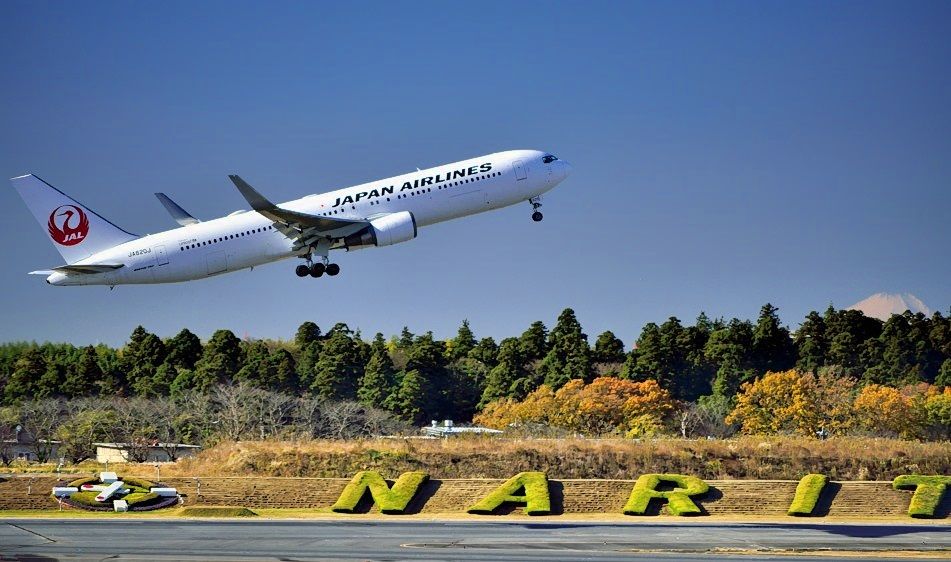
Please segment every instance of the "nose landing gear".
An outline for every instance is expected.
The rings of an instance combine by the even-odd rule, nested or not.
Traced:
[[[540,197],[536,196],[531,198],[528,200],[532,206],[534,212],[532,213],[531,217],[534,222],[539,222],[543,220],[543,215],[538,209],[543,205],[540,201]]]

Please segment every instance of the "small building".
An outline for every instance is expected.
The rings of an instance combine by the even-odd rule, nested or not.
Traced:
[[[61,441],[41,439],[35,442],[31,439],[26,439],[7,439],[0,441],[0,458],[6,462],[18,461],[37,462],[40,460],[36,452],[37,448],[49,451],[49,455],[45,462],[57,462]]]
[[[474,426],[455,426],[452,420],[445,420],[441,426],[436,420],[433,420],[431,426],[422,429],[423,434],[430,437],[448,437],[457,436],[465,434],[484,434],[493,435],[502,434],[503,431],[484,427]]]
[[[145,446],[126,443],[94,443],[96,450],[96,461],[100,463],[135,462],[130,459],[130,449],[135,448],[144,456],[143,462],[172,462],[177,459],[192,456],[201,448],[199,445],[171,443],[156,443]]]

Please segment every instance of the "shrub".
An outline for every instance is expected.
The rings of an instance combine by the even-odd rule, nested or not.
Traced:
[[[99,478],[95,476],[91,476],[87,477],[83,477],[72,481],[66,484],[66,486],[71,487],[80,487],[86,484],[94,484],[99,482]]]
[[[508,502],[525,504],[524,513],[528,515],[545,515],[551,513],[550,498],[547,477],[544,472],[522,472],[511,478],[476,504],[470,507],[467,512],[473,514],[490,514],[503,504]],[[515,495],[515,494],[524,488],[524,495]]]
[[[921,518],[934,517],[935,511],[941,500],[951,480],[950,476],[900,475],[893,480],[893,489],[903,489],[914,488],[914,493],[910,501],[908,514],[912,517]]]
[[[701,509],[689,498],[706,493],[709,489],[709,485],[698,477],[675,474],[647,474],[639,477],[623,510],[625,515],[641,515],[645,514],[651,499],[660,499],[666,501],[669,512],[675,516],[701,514]],[[668,491],[660,491],[656,489],[663,482],[672,482],[678,486],[672,490]]]
[[[157,494],[148,492],[143,493],[141,492],[131,492],[123,498],[127,503],[130,508],[134,505],[144,505],[159,497]]]
[[[804,516],[811,515],[817,503],[823,489],[828,481],[828,476],[821,474],[809,474],[802,478],[797,486],[794,498],[787,512],[788,515],[795,516]]]
[[[374,502],[383,513],[398,514],[403,512],[418,490],[420,486],[428,480],[428,474],[421,472],[409,472],[401,474],[391,488],[377,471],[362,471],[357,473],[343,491],[335,504],[331,508],[334,512],[352,513],[368,490]]]
[[[255,512],[247,508],[243,507],[213,506],[189,506],[181,509],[179,515],[186,517],[238,517],[257,516]]]

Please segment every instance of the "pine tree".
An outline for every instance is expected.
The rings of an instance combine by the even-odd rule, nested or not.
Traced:
[[[204,348],[201,359],[196,363],[193,378],[194,388],[202,391],[206,391],[218,384],[229,382],[233,379],[242,366],[243,360],[240,340],[229,330],[216,330]]]
[[[498,346],[492,337],[485,337],[480,339],[474,348],[469,352],[469,357],[480,362],[490,369],[497,364],[497,357],[499,350]]]
[[[97,388],[103,377],[103,373],[98,363],[98,357],[95,347],[87,346],[81,349],[74,362],[67,367],[65,378],[62,387],[62,393],[68,397],[79,397],[93,394]]]
[[[400,349],[406,349],[410,348],[413,344],[415,337],[413,333],[409,330],[407,326],[404,326],[401,331],[401,333],[397,344]]]
[[[13,372],[4,389],[4,399],[7,404],[12,404],[24,398],[33,398],[36,393],[36,382],[43,376],[47,369],[47,361],[40,349],[33,347],[24,352],[15,364]]]
[[[386,341],[381,333],[377,333],[371,346],[371,354],[358,389],[358,399],[366,405],[378,408],[391,409],[396,398],[396,392],[398,388],[396,378],[396,371],[387,349]]]
[[[811,311],[795,334],[794,341],[798,351],[797,369],[803,372],[811,372],[816,373],[820,367],[824,366],[828,349],[828,342],[826,338],[826,328],[824,318],[815,311]]]
[[[311,392],[325,398],[339,400],[352,400],[356,398],[357,385],[363,370],[360,363],[359,350],[349,335],[349,330],[332,330],[328,339],[323,342],[320,357],[316,365],[314,379],[310,386]]]
[[[599,335],[596,341],[594,349],[593,357],[596,362],[603,363],[620,363],[624,361],[625,355],[623,342],[610,331],[606,331]]]
[[[768,303],[762,307],[754,330],[752,343],[753,365],[760,375],[766,372],[781,372],[792,368],[795,363],[795,348],[789,334],[789,330],[780,324],[777,308]]]
[[[587,338],[578,322],[572,309],[566,308],[560,315],[549,337],[549,351],[542,363],[539,370],[544,377],[544,382],[554,389],[559,388],[569,380],[574,379],[582,379],[589,383],[594,375]]]
[[[520,353],[525,361],[529,363],[543,359],[548,352],[548,332],[546,327],[542,321],[535,321],[529,327],[519,338]]]
[[[267,388],[267,380],[270,378],[267,372],[269,364],[270,352],[266,344],[261,341],[253,341],[246,344],[243,351],[244,360],[243,365],[235,375],[234,380],[248,383],[259,388]]]
[[[480,408],[498,399],[508,397],[515,397],[517,381],[525,379],[527,374],[524,368],[524,360],[520,350],[519,340],[514,338],[505,338],[499,347],[498,364],[490,370],[487,376],[486,384],[479,403]]]
[[[128,381],[133,391],[140,396],[155,396],[158,390],[154,388],[154,378],[158,367],[164,363],[167,353],[165,345],[159,337],[145,330],[142,326],[137,326],[133,331],[127,344],[121,355],[122,364]]]
[[[183,329],[177,334],[168,340],[165,344],[167,352],[167,361],[177,368],[194,369],[196,362],[202,357],[202,347],[199,337],[187,329]]]
[[[476,340],[467,320],[464,320],[458,331],[456,337],[452,339],[447,347],[447,358],[450,362],[454,362],[468,356],[469,352],[476,346]]]
[[[428,378],[416,370],[410,370],[403,375],[394,405],[394,410],[403,419],[417,425],[425,424],[432,416],[431,414],[435,409],[431,398],[435,393]]]
[[[313,382],[316,372],[316,367],[320,357],[322,346],[322,341],[312,341],[305,346],[302,351],[296,367],[299,384],[301,388],[306,389],[310,388]]]
[[[299,327],[296,332],[294,340],[295,345],[298,350],[303,351],[306,347],[312,343],[319,341],[321,334],[321,330],[317,324],[311,321],[304,321]]]

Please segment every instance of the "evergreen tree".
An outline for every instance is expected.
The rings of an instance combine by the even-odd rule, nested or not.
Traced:
[[[201,359],[196,363],[193,375],[193,387],[201,391],[206,391],[218,384],[229,382],[233,379],[242,366],[243,360],[240,340],[229,330],[216,330],[204,348]]]
[[[469,352],[476,346],[476,340],[467,320],[464,320],[458,331],[456,336],[447,347],[447,359],[452,363],[468,356]]]
[[[498,355],[498,364],[490,370],[487,376],[484,390],[479,403],[480,408],[500,398],[511,397],[520,399],[525,396],[515,397],[518,382],[526,378],[527,374],[524,368],[524,359],[520,352],[521,347],[518,339],[512,338],[506,338],[501,343]]]
[[[98,362],[98,357],[95,347],[87,346],[81,349],[74,362],[70,364],[67,368],[61,392],[68,397],[79,397],[93,394],[104,376]]]
[[[485,337],[480,339],[474,348],[469,352],[469,357],[482,363],[490,369],[497,364],[497,356],[499,352],[499,348],[493,338],[489,337]]]
[[[296,394],[300,391],[300,385],[297,376],[297,366],[293,356],[289,351],[283,348],[279,348],[272,352],[267,361],[267,373],[268,377],[265,382],[267,388],[273,391]]]
[[[623,342],[610,331],[605,331],[596,338],[593,356],[595,361],[601,363],[622,363],[625,359],[625,355]]]
[[[37,388],[36,383],[47,372],[47,361],[40,349],[35,347],[29,349],[16,361],[13,372],[4,389],[4,399],[7,404],[12,404],[24,398],[34,398]]]
[[[164,363],[167,354],[165,346],[161,339],[153,333],[147,331],[140,325],[134,329],[126,346],[121,355],[122,364],[128,381],[133,391],[140,396],[153,396],[157,393],[154,387],[154,379],[158,367]]]
[[[414,334],[409,330],[407,326],[404,326],[401,331],[397,344],[400,349],[408,349],[413,345],[415,338]]]
[[[448,368],[444,394],[445,409],[454,420],[470,420],[475,413],[485,388],[488,369],[482,362],[466,357],[455,362]]]
[[[874,364],[866,361],[874,358],[875,353],[867,353],[870,349],[866,342],[878,337],[882,329],[882,322],[876,319],[866,317],[861,311],[853,310],[845,310],[837,311],[830,305],[822,316],[826,327],[826,340],[828,344],[828,348],[825,365],[829,366],[836,365],[842,368],[843,375],[855,378],[861,377],[867,369]],[[864,354],[867,360],[862,360]]]
[[[546,327],[542,321],[535,321],[529,327],[519,338],[520,353],[526,363],[531,363],[542,359],[548,354],[548,332]]]
[[[309,345],[320,340],[321,334],[321,330],[317,324],[311,321],[304,321],[299,327],[296,332],[294,340],[295,345],[298,350],[303,351]]]
[[[725,326],[715,330],[711,333],[704,350],[705,357],[716,366],[716,375],[713,384],[713,391],[716,395],[728,398],[734,396],[743,382],[755,378],[756,373],[751,364],[753,329],[751,322],[734,319]]]
[[[270,378],[267,372],[269,364],[270,352],[267,346],[264,342],[258,340],[250,342],[243,346],[243,354],[244,358],[243,365],[235,375],[234,380],[248,383],[259,388],[267,388],[266,380]]]
[[[816,373],[820,367],[824,366],[828,349],[828,342],[826,336],[826,328],[824,318],[815,311],[811,311],[795,334],[794,342],[797,348],[798,358],[796,368],[802,372],[809,372]]]
[[[371,346],[371,354],[360,383],[357,395],[359,400],[368,406],[379,408],[392,409],[398,387],[396,379],[396,371],[387,349],[386,341],[381,333],[377,333]]]
[[[44,373],[36,383],[34,397],[37,399],[42,399],[62,396],[62,392],[61,388],[64,380],[64,373],[65,369],[55,361],[47,359],[47,367]]]
[[[297,376],[301,388],[307,389],[311,387],[316,373],[316,367],[320,357],[322,346],[322,341],[312,341],[304,347],[297,365]]]
[[[579,378],[588,382],[592,380],[594,372],[592,366],[587,337],[582,331],[580,323],[578,322],[572,309],[566,308],[560,315],[549,337],[549,351],[542,363],[539,370],[544,377],[544,382],[556,390],[571,379]]]
[[[310,387],[311,392],[325,398],[339,400],[352,400],[356,398],[357,385],[363,370],[360,361],[360,352],[349,334],[349,330],[331,330],[329,337],[323,343],[319,359],[315,367],[315,375]]]
[[[432,398],[435,392],[428,377],[415,370],[410,370],[403,375],[394,405],[394,411],[405,420],[416,425],[425,424],[431,417],[430,413],[435,410]]]
[[[752,343],[753,367],[761,374],[768,372],[781,372],[792,368],[795,363],[795,350],[788,329],[781,325],[777,312],[777,308],[768,303],[762,307],[754,330]]]
[[[183,329],[177,334],[165,343],[167,354],[166,361],[177,368],[194,369],[195,365],[202,355],[202,347],[199,337],[187,329]]]

